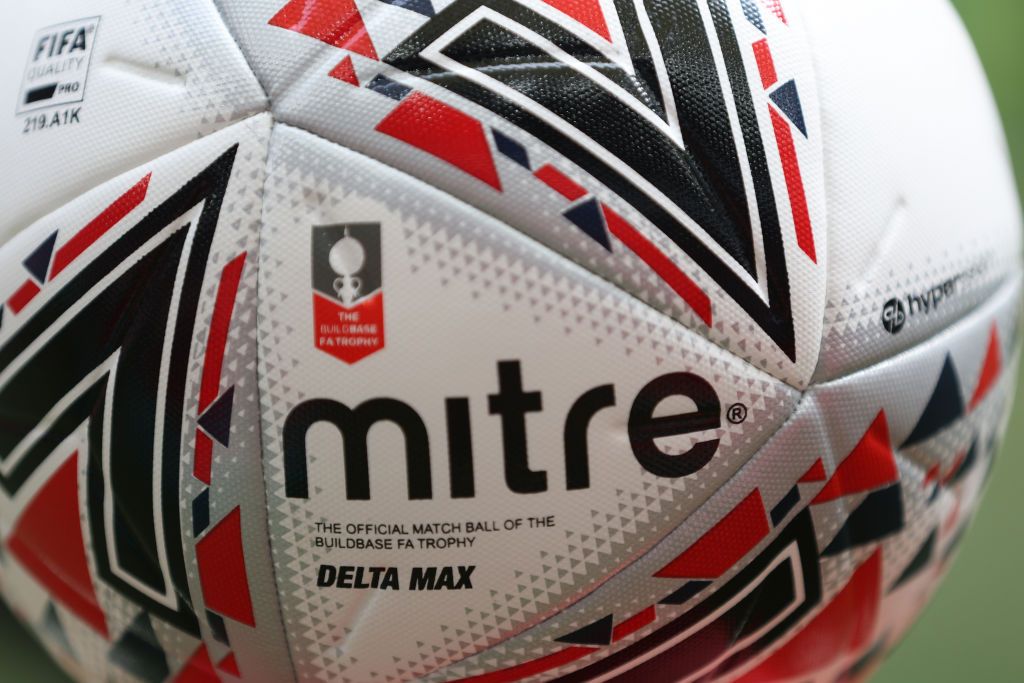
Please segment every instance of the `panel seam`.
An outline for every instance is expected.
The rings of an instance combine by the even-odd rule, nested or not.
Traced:
[[[254,372],[256,376],[256,391],[260,405],[259,452],[258,462],[263,483],[261,487],[266,515],[266,539],[270,563],[269,567],[275,592],[275,599],[284,644],[292,674],[292,679],[297,683],[299,679],[286,622],[282,593],[283,587],[279,579],[271,530],[271,506],[264,457],[264,416],[262,408],[262,384],[259,335],[261,327],[260,296],[262,273],[261,262],[266,222],[266,199],[270,176],[270,166],[269,161],[274,138],[274,132],[277,125],[272,115],[270,121],[266,150],[263,161],[264,178],[261,190],[259,232],[257,243],[256,264],[256,308],[255,312],[256,350],[256,362]]]
[[[259,88],[264,100],[264,113],[270,117],[267,135],[266,149],[262,159],[263,180],[260,192],[260,212],[255,259],[256,276],[255,329],[256,360],[255,371],[257,402],[262,407],[259,332],[260,328],[259,297],[262,269],[260,264],[263,246],[266,206],[266,197],[269,181],[269,162],[276,125],[269,93],[248,55],[229,25],[216,0],[210,0],[210,5],[219,18],[226,33],[231,39]],[[297,683],[299,679],[292,650],[284,612],[284,603],[281,597],[281,586],[278,575],[271,529],[271,509],[264,458],[264,416],[261,408],[259,412],[260,426],[257,436],[259,445],[258,464],[262,484],[260,488],[266,517],[265,537],[269,563],[269,570],[274,590],[274,601],[279,620],[280,630],[293,681]],[[223,680],[218,672],[218,678]]]
[[[272,108],[269,92],[256,69],[253,67],[253,63],[248,54],[231,28],[217,1],[218,0],[209,0],[211,6],[219,18],[223,27],[235,46],[253,78],[259,87],[264,99],[265,107],[265,111],[269,112]]]
[[[762,377],[783,386],[796,393],[803,393],[807,389],[795,385],[757,366],[748,359],[742,357],[682,322],[670,314],[632,292],[623,288],[602,274],[592,270],[576,259],[539,240],[504,220],[488,212],[466,199],[443,191],[417,176],[394,165],[343,143],[329,139],[307,128],[282,120],[274,121],[276,125],[296,130],[392,170],[415,183],[425,186],[454,200],[461,206],[500,224],[521,237],[529,243],[567,263],[620,292],[649,311],[668,320],[671,324],[691,333]]]
[[[794,400],[792,410],[786,418],[763,442],[757,450],[751,454],[751,459],[781,433],[798,415],[800,407],[809,396],[810,391],[797,389],[788,383],[758,368],[747,360],[733,354],[654,306],[628,291],[623,289],[564,254],[534,238],[504,221],[482,210],[462,198],[446,194],[465,208],[484,215],[507,228],[527,241],[563,262],[568,263],[586,275],[606,283],[625,296],[684,330],[698,337],[769,380],[782,390],[783,396],[787,391]],[[430,186],[418,177],[341,143],[333,141],[305,128],[284,122],[276,122],[275,126],[295,130],[354,154],[401,174],[416,184]],[[543,619],[528,627],[523,633],[549,621],[592,595],[611,579],[635,564],[636,559],[624,565],[608,575],[590,591]],[[428,676],[446,676],[446,670],[493,649],[499,643],[495,643],[476,652],[438,667],[419,676],[419,681]],[[713,492],[695,511],[701,509],[715,496]],[[723,485],[731,481],[743,471],[740,467]],[[662,538],[650,550],[666,539]],[[269,182],[269,171],[265,178]],[[437,188],[430,188],[440,193]]]
[[[789,391],[795,398],[791,412],[765,440],[751,458],[768,447],[799,416],[804,405],[817,394],[811,389],[823,387],[851,379],[871,368],[861,368],[847,374],[803,389],[799,389],[759,368],[749,361],[732,353],[631,292],[623,289],[599,274],[587,268],[567,255],[549,246],[462,198],[446,193],[446,195],[470,211],[482,214],[507,228],[550,255],[579,269],[584,274],[606,283],[650,311],[702,339],[756,372]],[[288,123],[275,121],[274,128],[283,127],[297,131],[397,172],[414,183],[430,187],[425,181],[410,173],[342,143],[327,138],[306,128]],[[531,625],[528,630],[550,621],[561,613],[589,597],[604,584],[634,564],[630,562],[604,578],[600,585],[571,603],[563,606],[550,616]],[[445,671],[466,661],[493,649],[493,645],[422,674],[426,676],[446,676]],[[936,338],[932,337],[924,342],[904,350],[887,360],[891,360],[913,352]],[[939,336],[961,326],[969,316],[962,320],[958,321],[941,331]],[[719,492],[742,472],[742,467],[719,487]],[[701,509],[714,498],[713,494],[696,509]],[[269,182],[270,171],[268,166],[264,185]],[[661,538],[652,549],[666,540]],[[995,294],[1005,287],[1005,283],[996,290]]]

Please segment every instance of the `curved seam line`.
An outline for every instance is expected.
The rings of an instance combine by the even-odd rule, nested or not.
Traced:
[[[543,243],[516,227],[478,207],[466,199],[448,194],[451,198],[495,220],[548,250],[575,264],[579,267],[620,290],[678,324],[704,338],[713,345],[756,370],[788,386],[796,391],[804,391],[807,387],[801,388],[758,367],[752,362],[727,349],[719,343],[693,329],[667,312],[661,310],[632,292],[621,287],[604,276],[591,270],[575,259]],[[301,131],[377,162],[406,176],[429,186],[426,181],[409,172],[405,171],[350,146],[322,136],[302,126],[293,124],[274,113],[274,103],[248,55],[229,26],[216,0],[209,0],[214,9],[263,93],[267,111],[274,114],[276,122]],[[819,363],[824,336],[823,331],[818,345],[818,354],[807,378],[808,387],[813,378],[813,374]],[[409,75],[431,82],[429,78],[410,73]],[[535,67],[540,65],[531,62],[528,66]]]
[[[584,273],[608,284],[651,311],[705,340],[710,344],[761,375],[765,376],[796,393],[798,397],[789,416],[762,444],[752,457],[765,448],[799,415],[801,406],[810,395],[811,382],[821,360],[824,337],[824,323],[822,327],[822,340],[815,363],[808,380],[808,387],[801,389],[759,368],[750,361],[741,357],[626,289],[621,287],[600,274],[591,270],[574,259],[460,197],[445,193],[449,197],[469,209],[482,214],[513,231],[562,260],[570,263]],[[249,57],[228,25],[215,0],[210,0],[213,7],[260,88],[266,103],[266,110],[271,116],[264,167],[263,196],[261,200],[261,223],[257,261],[257,298],[258,300],[260,270],[258,256],[262,253],[264,216],[266,211],[265,197],[270,178],[269,160],[274,129],[279,126],[289,127],[351,152],[397,172],[416,182],[430,187],[426,181],[410,173],[342,143],[331,140],[303,127],[276,120],[272,112],[272,103],[267,90],[253,67]],[[270,551],[271,569],[275,587],[279,587],[270,534],[270,503],[268,491],[264,485],[263,493],[267,515],[268,547]],[[278,593],[278,609],[293,676],[298,680],[287,631],[284,625],[283,604]],[[424,675],[442,674],[444,670],[468,659],[488,651],[495,646],[490,646],[468,656],[440,667]],[[548,618],[530,627],[535,628],[595,593],[600,586],[578,599],[564,606]],[[868,366],[813,386],[822,386],[847,379],[870,369]],[[602,581],[603,585],[629,567],[633,566],[634,562],[623,566]],[[955,327],[972,316],[968,315],[940,331],[939,335]],[[718,488],[719,492],[740,474],[742,467]],[[261,429],[259,436],[261,447],[260,468],[263,469],[262,447],[263,433]],[[893,358],[913,351],[920,345],[916,345],[905,350]],[[715,495],[711,495],[695,510],[704,507]],[[260,328],[260,317],[257,309],[257,334]],[[257,383],[259,387],[259,361],[256,366]],[[651,550],[667,539],[662,538]],[[998,285],[996,292],[1003,288]]]
[[[275,592],[275,601],[285,648],[294,681],[299,680],[284,612],[283,585],[279,579],[276,563],[271,524],[272,512],[264,459],[264,414],[260,408],[259,453],[257,460],[263,483],[260,489],[263,499],[266,517],[266,546],[268,550],[269,566]],[[262,386],[259,337],[261,328],[261,320],[259,300],[260,286],[262,276],[261,259],[263,251],[266,208],[266,198],[270,176],[269,163],[274,136],[274,130],[278,124],[274,121],[273,114],[268,112],[270,119],[265,156],[263,162],[263,170],[264,176],[261,190],[259,226],[256,260],[256,308],[255,312],[256,354],[255,374],[257,395],[261,408],[263,398],[260,387]]]
[[[751,454],[751,459],[763,449],[798,415],[800,406],[808,395],[807,390],[799,390],[758,368],[748,361],[736,356],[662,311],[583,266],[564,254],[542,243],[513,226],[458,197],[446,194],[467,209],[484,215],[546,251],[586,275],[605,282],[627,297],[639,303],[644,307],[694,335],[752,369],[784,390],[780,393],[785,394],[787,389],[797,397],[790,415],[765,439],[757,450]],[[430,186],[424,181],[413,175],[343,144],[328,139],[304,128],[284,122],[279,122],[274,125],[296,130],[357,155],[386,168],[392,169],[418,184],[424,185],[437,192],[441,191]],[[609,574],[595,587],[586,594],[561,607],[547,618],[532,625],[514,636],[518,636],[557,617],[561,612],[572,607],[593,594],[614,577],[635,564],[638,558]],[[443,675],[444,670],[490,650],[501,643],[497,643],[420,675],[419,680],[426,676]],[[742,472],[742,467],[716,490],[720,490]],[[703,507],[715,494],[711,494],[695,511]],[[649,552],[667,538],[663,538],[650,548]]]
[[[235,46],[262,94],[266,108],[265,111],[271,111],[271,102],[268,90],[263,83],[257,70],[253,67],[253,63],[248,54],[231,29],[225,16],[219,6],[217,0],[209,0],[211,6],[219,18],[223,27]]]
[[[396,172],[432,191],[441,193],[468,209],[498,223],[559,259],[568,262],[588,275],[604,282],[670,322],[693,334],[760,375],[801,395],[813,388],[826,386],[845,380],[914,351],[962,325],[976,313],[977,306],[983,306],[998,296],[1000,292],[1018,280],[1011,274],[1006,274],[996,281],[990,294],[977,303],[976,307],[949,321],[932,335],[898,351],[895,355],[876,360],[865,366],[853,368],[842,374],[815,382],[813,378],[821,359],[821,347],[806,388],[801,388],[759,367],[749,360],[739,355],[649,302],[564,253],[532,236],[503,219],[488,212],[468,200],[431,185],[426,181],[412,173],[348,145],[328,138],[303,126],[275,118],[275,125],[296,130],[352,153]],[[822,317],[822,346],[824,341],[825,323]]]
[[[263,180],[260,192],[260,210],[256,252],[254,262],[256,270],[255,317],[256,347],[256,361],[254,371],[258,404],[262,406],[259,334],[260,330],[259,297],[262,270],[260,260],[262,254],[266,206],[266,197],[269,180],[269,162],[276,124],[268,91],[249,57],[229,25],[216,0],[210,0],[211,7],[220,20],[226,34],[230,37],[263,96],[264,113],[269,117],[266,146],[262,162]],[[260,428],[257,435],[259,446],[258,465],[263,483],[260,489],[266,516],[266,544],[269,569],[275,592],[275,601],[284,647],[293,681],[299,680],[285,618],[281,584],[278,577],[271,527],[271,509],[263,453],[264,430],[262,409],[260,412]],[[215,666],[215,674],[220,681],[224,680]]]
[[[861,373],[870,371],[871,367],[863,368],[843,376],[800,390],[758,368],[750,362],[734,354],[642,299],[582,265],[577,261],[463,199],[452,194],[444,193],[448,197],[457,202],[470,211],[481,214],[532,242],[561,261],[567,262],[584,274],[605,282],[627,297],[639,302],[642,306],[703,339],[707,342],[781,386],[787,388],[798,396],[788,417],[764,440],[759,448],[751,455],[751,459],[766,448],[798,417],[805,402],[815,394],[811,389],[850,379]],[[284,122],[274,124],[292,129],[364,158],[376,164],[401,174],[416,184],[424,185],[435,191],[442,192],[410,173],[337,141],[333,141],[303,127]],[[600,584],[586,594],[560,608],[550,616],[530,626],[516,636],[538,627],[556,617],[565,610],[571,608],[592,595],[610,580],[635,564],[638,558],[605,577]],[[423,676],[444,675],[444,671],[493,649],[497,643],[423,674]],[[932,337],[897,354],[888,360],[892,360],[913,352],[937,337]],[[938,336],[962,326],[973,316],[968,315],[940,331]],[[743,471],[742,466],[716,490],[721,491]],[[706,505],[715,497],[712,493],[695,511]],[[667,537],[657,542],[648,552],[653,551],[660,543],[667,542]],[[997,293],[1007,285],[996,288]]]
[[[502,219],[484,210],[468,200],[445,191],[431,185],[420,177],[343,143],[332,140],[306,128],[282,120],[275,124],[299,131],[399,173],[406,178],[435,192],[441,193],[467,209],[499,224],[562,261],[570,264],[587,275],[601,281],[638,303],[644,308],[668,320],[673,324],[694,335],[741,364],[758,373],[760,379],[766,378],[797,393],[806,391],[758,367],[751,361],[738,355],[649,302],[597,272],[591,270],[571,256],[563,253]]]
[[[618,569],[587,594],[561,607],[549,617],[534,624],[507,639],[495,643],[473,654],[439,668],[427,675],[444,675],[444,671],[450,667],[465,663],[468,659],[482,655],[514,638],[519,637],[553,620],[566,610],[572,608],[593,595],[610,580],[652,553],[661,545],[669,542],[668,536],[685,523],[685,518],[680,524],[651,546],[643,555]],[[801,393],[793,408],[791,415],[772,433],[741,467],[720,485],[710,496],[691,512],[691,516],[708,505],[735,480],[756,457],[771,445],[793,421],[800,416],[802,406],[809,401],[813,401],[817,394],[816,389],[834,383],[830,381],[809,388]],[[927,341],[932,341],[948,333],[954,333],[968,325],[968,320],[982,316],[977,310],[969,314]],[[893,455],[923,473],[924,467],[907,457],[904,451],[893,446]],[[986,303],[992,302],[1005,289],[1013,287],[1020,288],[1024,280],[1017,278],[1011,283],[1005,283],[996,290]],[[887,360],[897,359],[920,349],[926,344],[922,343],[905,350]],[[579,671],[589,666],[590,658],[588,657],[573,666],[572,672]],[[843,381],[872,370],[864,368],[833,382]],[[967,420],[968,415],[941,432],[945,433]],[[832,437],[832,430],[824,424],[824,432],[827,437]],[[600,660],[612,652],[605,650],[595,650],[604,653]],[[832,449],[831,438],[828,439],[829,453]],[[566,674],[561,674],[552,680],[557,680]],[[985,400],[994,400],[991,396]],[[995,458],[995,453],[989,457]]]
[[[484,654],[498,646],[506,643],[513,638],[519,637],[559,617],[563,612],[576,606],[596,593],[610,581],[632,567],[655,551],[661,545],[669,542],[669,536],[684,525],[688,518],[706,506],[745,470],[746,466],[774,440],[799,414],[801,405],[810,397],[810,393],[806,391],[801,393],[794,405],[792,413],[766,439],[758,449],[753,452],[748,460],[741,466],[685,518],[657,541],[641,555],[602,578],[601,582],[584,595],[558,608],[548,617],[531,625],[510,637],[491,645],[461,659],[449,663],[427,674],[432,675],[437,674],[442,675],[446,669],[463,663],[468,659]],[[582,659],[570,672],[579,671],[589,665],[583,661],[591,662],[589,656]],[[599,649],[594,653],[603,653],[602,660],[612,651]],[[554,681],[568,674],[559,674]],[[531,676],[535,681],[538,676]]]
[[[815,381],[821,366],[825,344],[828,340],[822,334],[821,351],[807,388],[825,386],[846,380],[921,347],[941,336],[960,327],[964,322],[972,318],[980,307],[985,305],[1000,295],[1003,290],[1015,283],[1017,279],[1013,272],[1004,272],[990,282],[991,291],[973,305],[965,308],[948,319],[942,322],[942,326],[932,331],[930,335],[898,351],[895,355],[878,357],[877,354],[863,362],[853,365],[834,377],[827,376]]]

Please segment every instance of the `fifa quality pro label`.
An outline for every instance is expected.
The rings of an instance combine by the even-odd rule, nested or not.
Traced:
[[[19,95],[17,113],[20,114],[49,107],[80,102],[84,99],[93,48],[100,21],[100,17],[89,17],[43,28],[37,31],[32,41]]]

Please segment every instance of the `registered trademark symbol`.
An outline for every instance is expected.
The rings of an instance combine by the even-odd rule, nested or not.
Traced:
[[[741,424],[747,419],[748,411],[747,406],[741,403],[735,403],[730,406],[727,412],[727,418],[731,424]]]

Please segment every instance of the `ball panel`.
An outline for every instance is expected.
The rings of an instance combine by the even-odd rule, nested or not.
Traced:
[[[895,8],[884,2],[857,3],[855,7],[827,1],[805,3],[823,110],[829,219],[830,253],[824,341],[815,381],[825,381],[883,360],[928,338],[966,315],[1019,272],[1021,223],[1019,203],[999,118],[976,53],[954,9],[946,2],[915,0]]]
[[[796,386],[805,386],[813,371],[819,346],[827,250],[822,148],[815,76],[797,8],[789,9],[785,22],[769,13],[753,15],[742,2],[655,4],[640,19],[608,2],[593,4],[612,28],[604,38],[560,4],[534,0],[481,3],[476,0],[424,3],[434,11],[418,12],[405,3],[384,3],[365,13],[351,3],[304,4],[277,0],[253,0],[221,5],[225,18],[272,97],[276,118],[360,152],[440,188],[570,258],[765,371]],[[349,46],[341,27],[351,27],[374,48]],[[352,65],[352,78],[333,76],[340,64]],[[606,208],[626,222],[607,217]]]
[[[279,588],[299,680],[366,680],[385,668],[407,678],[452,678],[445,668],[471,656],[474,662],[522,661],[563,649],[554,639],[579,628],[595,607],[570,615],[564,610],[642,557],[664,538],[697,512],[722,481],[728,481],[793,412],[797,393],[521,233],[394,169],[304,131],[279,125],[272,138],[261,254],[260,326],[265,465]],[[350,304],[329,259],[331,242],[358,238],[367,255],[359,298]],[[630,605],[652,588],[621,581],[617,598]],[[416,577],[427,568],[455,572],[455,586]],[[459,584],[459,570],[471,571],[471,583]]]
[[[0,130],[0,146],[5,160],[18,160],[18,172],[7,173],[0,201],[0,245],[27,225],[119,174],[266,108],[266,97],[212,4],[201,0],[137,3],[120,0],[93,0],[87,3],[43,2],[22,5],[0,25],[5,54],[0,74],[0,92],[4,93],[4,110],[17,116]]]
[[[592,594],[551,620],[561,631],[546,624],[498,648],[498,653],[517,653],[538,641],[530,636],[549,633],[548,656],[568,649],[555,635],[596,622],[603,614],[614,613],[613,628],[624,628],[640,615],[649,617],[635,634],[598,646],[573,663],[553,667],[541,680],[610,680],[679,681],[710,674],[715,680],[828,681],[869,671],[910,626],[940,582],[972,518],[1006,427],[1017,370],[1020,279],[1003,287],[991,301],[926,344],[836,382],[814,387],[805,395],[792,419],[683,526]],[[692,561],[692,550],[706,551],[705,539],[714,539],[720,553],[764,518],[772,526],[769,535],[711,583],[693,578],[708,569]],[[482,654],[436,680],[457,680],[486,671],[508,671],[514,660]],[[933,405],[949,391],[947,367],[956,378],[955,393],[962,409],[940,418]],[[671,565],[695,574],[682,578],[664,570]],[[763,518],[749,515],[753,493]],[[920,424],[929,425],[923,439]]]
[[[37,276],[27,266],[41,253],[43,279],[34,296],[16,311],[7,304],[0,334],[0,412],[4,417],[0,474],[5,596],[51,645],[62,663],[81,680],[168,680],[228,656],[254,680],[285,680],[290,674],[270,562],[259,448],[259,411],[255,373],[255,285],[264,171],[271,126],[270,116],[262,115],[237,123],[114,179],[23,231],[2,248],[4,286],[12,291]]]

